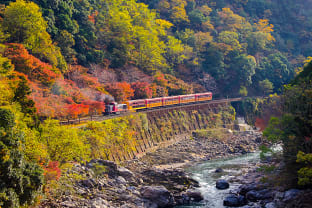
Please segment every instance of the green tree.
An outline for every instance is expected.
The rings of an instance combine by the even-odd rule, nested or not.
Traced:
[[[278,52],[279,53],[275,53],[271,54],[267,57],[265,57],[261,59],[259,67],[257,67],[257,73],[255,77],[255,80],[260,81],[266,79],[267,79],[273,84],[275,92],[279,91],[283,85],[287,84],[294,76],[294,70],[293,68],[284,55]]]
[[[238,39],[239,39],[238,33],[229,31],[224,31],[220,33],[218,37],[218,42],[226,44],[230,46],[229,51],[233,50],[240,51],[242,47]]]
[[[273,141],[274,142],[279,141],[283,141],[283,155],[287,170],[293,177],[289,181],[296,181],[299,176],[299,185],[306,185],[310,184],[311,175],[310,162],[311,147],[312,141],[311,137],[312,133],[311,113],[312,99],[312,87],[310,79],[305,79],[305,77],[311,77],[311,69],[312,63],[306,65],[302,73],[306,75],[297,79],[290,85],[284,87],[284,93],[282,96],[283,106],[282,104],[283,115],[280,119],[276,118],[271,119],[268,127],[264,132],[264,136]]]
[[[15,127],[15,117],[13,113],[6,109],[0,109],[0,159],[0,166],[1,170],[0,179],[0,205],[3,207],[18,207],[31,204],[43,185],[43,170],[36,164],[26,161],[22,151],[23,133]]]
[[[5,8],[3,21],[2,23],[3,31],[9,34],[9,42],[19,43],[23,43],[27,49],[38,56],[42,59],[50,62],[53,66],[58,67],[63,70],[67,70],[67,66],[63,57],[57,47],[53,45],[50,36],[46,31],[47,25],[46,21],[43,19],[42,14],[38,5],[32,2],[27,2],[23,0],[17,0],[16,2],[12,2]]]
[[[264,80],[259,82],[259,86],[261,90],[263,93],[263,95],[266,95],[273,92],[273,84],[267,79]]]
[[[33,100],[28,98],[28,96],[31,92],[26,79],[24,76],[19,76],[20,80],[16,89],[15,90],[13,100],[15,102],[21,103],[20,104],[22,108],[22,112],[25,114],[34,115],[37,110],[36,110],[34,101]]]
[[[251,85],[252,83],[252,77],[255,73],[256,65],[256,61],[254,57],[253,56],[241,55],[237,57],[233,60],[232,70],[233,69],[235,73],[235,76],[237,77],[233,77],[232,76],[233,80],[237,80],[242,84],[245,86]]]

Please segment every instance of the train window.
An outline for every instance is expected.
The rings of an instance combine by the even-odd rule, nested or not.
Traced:
[[[139,104],[137,105],[132,106],[135,108],[145,107],[145,104]]]
[[[192,96],[188,96],[190,97],[181,97],[182,100],[190,100],[195,98]]]
[[[133,101],[132,106],[135,108],[145,107],[145,101],[140,101],[138,102],[134,102]]]
[[[161,99],[157,99],[159,100],[151,100],[147,102],[151,104],[153,103],[157,103],[161,102]]]
[[[119,104],[118,106],[118,110],[119,109],[127,110],[127,105],[125,104]]]
[[[179,99],[177,98],[170,98],[166,99],[166,101],[177,101]]]
[[[207,97],[211,97],[211,95],[209,94],[205,94],[207,95],[200,95],[197,97],[202,98]]]

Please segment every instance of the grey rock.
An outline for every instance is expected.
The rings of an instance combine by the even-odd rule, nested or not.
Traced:
[[[197,202],[202,201],[204,199],[202,195],[199,191],[194,191],[190,190],[186,192],[186,195],[190,198],[191,198],[192,201]]]
[[[177,205],[182,205],[189,204],[191,199],[190,198],[189,196],[188,196],[184,193],[181,194],[176,196],[174,196],[175,201]]]
[[[161,208],[163,207],[170,206],[174,205],[174,200],[172,194],[163,186],[146,186],[141,188],[141,196],[146,199],[150,200],[151,202],[156,204],[157,206]]]
[[[71,201],[65,201],[61,203],[61,206],[64,207],[73,207],[73,208],[78,206],[73,202]]]
[[[221,190],[229,188],[229,184],[226,180],[222,179],[218,180],[216,183],[216,187],[217,189],[221,189]]]
[[[284,193],[282,192],[276,192],[275,195],[275,200],[279,200],[283,199],[284,195]]]
[[[108,208],[109,206],[107,201],[103,199],[98,197],[98,198],[93,199],[91,202],[91,208]]]
[[[255,202],[259,200],[271,199],[275,198],[274,197],[273,191],[272,193],[271,191],[267,189],[262,189],[264,190],[255,191],[257,190],[252,190],[246,193],[246,198],[250,201]]]
[[[239,207],[247,204],[247,201],[244,196],[239,196],[232,194],[228,196],[224,199],[223,204],[224,206]]]
[[[94,188],[96,184],[96,182],[92,179],[88,179],[80,181],[81,185],[88,188]]]
[[[265,206],[265,208],[276,208],[277,207],[275,203],[273,202],[269,202],[271,203],[267,203]]]
[[[221,168],[217,168],[215,171],[215,173],[219,173],[223,172],[223,169]]]
[[[287,191],[286,191],[284,195],[283,201],[286,202],[291,200],[295,198],[300,192],[300,190],[296,189],[291,189]]]
[[[123,184],[127,184],[127,182],[122,176],[118,176],[116,180],[118,182],[116,183]]]
[[[133,178],[134,176],[133,172],[132,172],[129,170],[123,167],[118,167],[117,170],[119,175],[120,175],[126,179]]]

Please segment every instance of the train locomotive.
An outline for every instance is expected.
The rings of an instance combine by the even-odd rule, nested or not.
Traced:
[[[105,113],[103,113],[107,115],[112,114],[120,114],[120,113],[129,111],[131,112],[142,111],[146,109],[150,109],[153,108],[170,106],[177,105],[182,105],[190,103],[204,102],[207,101],[212,100],[212,94],[211,92],[207,92],[205,93],[200,93],[184,95],[163,97],[147,99],[131,100],[125,102],[121,104],[119,104],[115,102],[110,103],[105,106]]]

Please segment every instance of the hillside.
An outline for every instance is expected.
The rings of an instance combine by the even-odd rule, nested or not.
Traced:
[[[63,117],[74,116],[75,112],[62,112],[65,106],[78,108],[81,115],[87,107],[101,111],[101,102],[115,99],[119,102],[129,99],[136,99],[207,91],[211,91],[218,97],[246,95],[260,95],[271,92],[279,92],[282,85],[287,83],[294,75],[296,68],[302,65],[303,60],[309,55],[310,27],[308,19],[310,9],[301,1],[275,2],[259,0],[245,1],[209,1],[179,0],[145,1],[141,3],[134,1],[72,0],[38,1],[34,0],[27,3],[20,0],[15,3],[11,1],[3,1],[1,12],[1,27],[2,57],[9,59],[15,70],[27,76],[27,82],[32,92],[29,97],[33,100],[40,115],[47,117]],[[287,13],[287,18],[279,14]]]
[[[303,66],[311,61],[312,25],[310,18],[312,9],[307,0],[222,0],[214,1],[192,0],[15,0],[1,0],[0,5],[0,202],[1,207],[26,207],[31,204],[38,205],[43,197],[53,197],[54,191],[62,189],[61,185],[78,176],[62,177],[73,164],[85,162],[94,159],[110,159],[109,153],[118,152],[133,152],[135,148],[135,136],[142,132],[139,127],[148,128],[145,117],[138,114],[100,122],[91,122],[83,126],[61,126],[59,121],[86,116],[101,115],[107,102],[115,101],[119,103],[127,100],[188,94],[200,92],[213,91],[213,98],[220,98],[244,96],[261,96],[273,93],[282,94],[286,106],[279,108],[280,101],[278,95],[272,96],[259,107],[249,108],[255,112],[273,100],[276,108],[266,113],[267,117],[280,113],[283,108],[285,114],[293,114],[292,117],[283,117],[283,124],[302,122],[303,126],[275,126],[274,120],[269,124],[268,137],[271,135],[270,127],[280,127],[284,137],[293,138],[291,132],[285,131],[290,128],[295,132],[294,149],[284,149],[292,155],[290,162],[295,163],[294,158],[299,150],[309,155],[311,149],[297,148],[300,142],[311,146],[311,116],[311,103],[306,108],[305,101],[310,102],[311,92],[311,64]],[[310,184],[308,175],[311,171],[309,162],[307,172],[297,176],[303,185]],[[209,118],[212,123],[228,114],[224,108],[221,114]],[[158,127],[169,128],[175,123],[157,121]],[[304,162],[309,159],[307,155],[300,153],[297,159]],[[291,85],[286,85],[298,74]],[[182,125],[184,116],[180,113]],[[296,106],[297,98],[301,104]],[[297,111],[301,113],[298,118]]]

